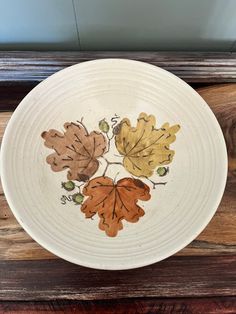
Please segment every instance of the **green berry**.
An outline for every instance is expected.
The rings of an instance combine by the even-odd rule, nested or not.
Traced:
[[[104,119],[100,121],[99,124],[99,128],[102,132],[107,133],[109,132],[110,127],[106,120]]]
[[[80,205],[81,204],[82,204],[84,197],[81,193],[77,193],[73,195],[72,194],[72,198],[75,203]]]
[[[159,167],[156,171],[158,175],[162,177],[166,175],[168,173],[169,169],[168,167]]]
[[[62,186],[65,190],[70,191],[74,190],[75,186],[75,185],[73,181],[68,181],[66,182],[62,182]]]

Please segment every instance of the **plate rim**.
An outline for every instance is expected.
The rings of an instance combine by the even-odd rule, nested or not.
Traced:
[[[0,172],[2,185],[5,196],[11,210],[18,222],[28,234],[31,238],[44,248],[53,254],[65,260],[78,265],[95,269],[106,270],[122,270],[133,269],[150,265],[165,259],[171,256],[181,250],[189,244],[204,230],[211,220],[217,210],[224,193],[227,180],[228,168],[228,160],[226,144],[222,130],[216,116],[207,103],[192,87],[179,77],[168,71],[158,66],[145,62],[122,58],[105,58],[103,59],[96,59],[75,64],[58,71],[51,75],[36,86],[22,99],[8,122],[3,135],[0,154]],[[54,248],[54,246],[49,244],[36,235],[21,219],[19,211],[13,203],[10,196],[10,191],[7,187],[7,175],[4,169],[4,160],[6,160],[6,156],[5,152],[8,140],[10,137],[10,132],[11,126],[18,117],[18,116],[24,109],[24,100],[28,98],[30,94],[35,92],[39,88],[46,82],[54,77],[67,71],[74,67],[78,67],[81,65],[85,66],[92,63],[107,63],[112,61],[119,62],[128,62],[140,64],[140,63],[145,65],[151,69],[154,70],[158,69],[173,77],[186,86],[191,92],[196,94],[202,102],[211,113],[212,119],[219,132],[221,139],[221,143],[222,157],[224,157],[224,165],[222,164],[221,173],[222,171],[222,180],[219,184],[219,192],[216,198],[214,196],[214,205],[208,210],[208,214],[204,221],[200,224],[194,233],[188,237],[172,250],[158,258],[155,258],[155,254],[153,254],[154,258],[142,262],[135,261],[132,265],[130,264],[126,266],[122,265],[113,267],[111,263],[111,265],[104,267],[102,266],[102,262],[92,263],[88,260],[86,262],[80,261],[79,254],[76,259],[70,257]]]

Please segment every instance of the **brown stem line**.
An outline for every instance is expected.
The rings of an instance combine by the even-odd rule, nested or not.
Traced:
[[[120,200],[120,202],[121,202],[123,207],[125,208],[128,213],[129,211],[129,210],[124,203],[122,199],[118,190],[116,188],[116,191]]]
[[[82,193],[82,187],[88,182],[84,182],[79,185],[74,185],[79,189],[79,193],[83,194]]]
[[[109,196],[110,198],[111,193],[115,190],[115,187],[113,187],[105,197],[103,200],[96,204],[96,207],[101,204],[105,202],[105,201]],[[104,203],[103,205],[104,208]]]
[[[91,156],[90,152],[89,152],[83,143],[82,143],[77,134],[74,134],[77,139],[77,142],[81,144],[84,150],[88,155],[89,156]]]
[[[114,133],[110,138],[106,132],[106,134],[108,144],[107,149],[105,153],[105,155],[108,151],[109,153],[110,148],[110,144],[112,139],[114,138]]]
[[[136,155],[141,152],[145,150],[151,146],[157,143],[164,135],[163,133],[159,138],[152,143],[145,147],[136,152],[135,151],[135,155]],[[131,154],[129,157],[133,157]]]
[[[108,160],[108,159],[103,156],[101,156],[106,162],[107,164],[105,168],[102,176],[105,176],[107,170],[109,166],[113,164],[113,165],[117,164],[115,165],[122,165],[123,167],[123,163],[121,162],[112,162]]]
[[[155,182],[147,177],[144,178],[146,179],[150,182],[152,183],[153,187],[153,189],[155,189],[157,185],[165,185],[168,183],[166,182]]]
[[[129,151],[130,152],[126,153],[127,155],[130,154],[130,153],[139,143],[142,139],[144,134],[145,134],[145,129],[144,129],[141,136],[135,144]]]

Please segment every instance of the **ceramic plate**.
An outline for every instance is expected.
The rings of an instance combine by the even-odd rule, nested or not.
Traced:
[[[53,75],[41,83],[26,96],[15,111],[7,127],[2,144],[2,159],[1,168],[3,188],[10,206],[16,218],[33,239],[53,253],[73,263],[100,269],[128,269],[142,266],[157,262],[175,253],[187,245],[203,230],[217,209],[225,187],[227,168],[226,148],[221,130],[214,115],[201,97],[189,85],[165,70],[148,64],[129,60],[107,59],[87,62],[70,67]]]

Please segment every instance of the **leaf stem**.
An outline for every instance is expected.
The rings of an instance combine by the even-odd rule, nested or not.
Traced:
[[[83,186],[88,182],[84,182],[79,185],[74,185],[77,187],[78,187],[80,193],[82,194],[81,187]]]
[[[105,155],[108,151],[109,153],[110,148],[110,144],[112,139],[114,138],[114,133],[110,138],[106,132],[106,134],[108,144],[107,149],[105,153]]]
[[[114,162],[110,161],[106,158],[104,156],[100,156],[106,161],[106,167],[105,168],[102,176],[105,176],[107,170],[110,165],[122,165],[123,167],[123,163],[121,162]]]
[[[166,185],[167,182],[155,182],[147,177],[145,177],[148,181],[152,183],[153,187],[153,189],[155,189],[157,185]]]

